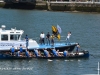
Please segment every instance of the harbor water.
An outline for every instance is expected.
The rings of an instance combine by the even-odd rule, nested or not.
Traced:
[[[90,57],[87,59],[58,59],[52,59],[54,60],[48,59],[36,59],[34,58],[30,60],[9,60],[0,60],[0,75],[73,75],[92,74],[97,74],[98,72],[97,70],[98,66],[98,62],[100,62],[100,23],[100,14],[98,13],[87,13],[79,12],[75,13],[71,12],[53,12],[49,11],[33,10],[29,10],[11,9],[6,9],[0,8],[0,25],[6,25],[6,29],[15,28],[16,26],[16,29],[20,29],[24,30],[24,32],[23,39],[27,33],[28,37],[33,39],[39,41],[39,37],[41,32],[43,31],[46,35],[48,31],[49,32],[52,33],[51,25],[57,26],[57,24],[61,27],[62,31],[61,36],[61,41],[59,42],[65,42],[66,37],[68,32],[70,31],[72,33],[70,41],[72,42],[76,42],[80,44],[81,48],[80,50],[88,50],[90,53]],[[56,38],[55,41],[57,40]]]

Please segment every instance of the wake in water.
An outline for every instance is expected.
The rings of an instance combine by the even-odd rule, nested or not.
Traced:
[[[54,60],[48,59],[48,61],[52,61]]]

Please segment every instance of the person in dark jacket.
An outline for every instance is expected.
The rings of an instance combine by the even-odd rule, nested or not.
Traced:
[[[50,33],[48,32],[46,36],[47,44],[48,45],[50,45]]]
[[[25,36],[26,44],[26,48],[28,48],[29,43],[29,39],[27,35]]]

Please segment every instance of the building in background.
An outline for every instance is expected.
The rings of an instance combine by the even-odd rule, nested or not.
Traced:
[[[0,0],[0,2],[4,2],[4,0]]]
[[[18,3],[22,2],[21,3],[33,2],[37,0],[5,0],[3,1],[8,2]]]

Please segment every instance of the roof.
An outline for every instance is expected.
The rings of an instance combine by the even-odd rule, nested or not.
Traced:
[[[18,30],[15,28],[16,29],[12,28],[10,30],[6,30],[2,28],[0,28],[0,34],[23,34],[24,31],[22,30]]]

